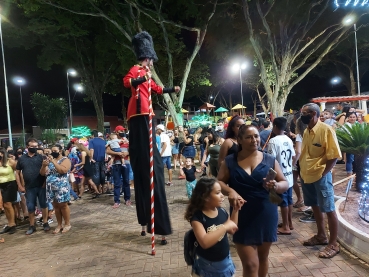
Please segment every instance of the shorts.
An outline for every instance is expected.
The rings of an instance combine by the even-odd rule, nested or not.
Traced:
[[[196,154],[195,147],[193,146],[186,146],[183,148],[182,155],[186,158],[194,158]]]
[[[281,207],[287,207],[291,205],[293,205],[292,192],[292,188],[291,186],[288,190],[281,194],[278,194],[281,196],[282,200],[282,202],[278,205]]]
[[[321,212],[325,213],[335,211],[334,195],[334,191],[332,181],[332,176],[331,171],[324,176],[320,179],[313,183],[307,185],[301,178],[304,201],[306,206],[319,206]]]
[[[172,147],[172,154],[174,155],[179,154],[179,144],[178,143],[176,144]]]
[[[170,170],[171,168],[171,156],[165,156],[167,157],[162,157],[162,161],[165,166],[166,164],[167,169]]]
[[[28,211],[31,213],[35,212],[36,202],[37,198],[38,199],[41,210],[48,207],[46,200],[46,188],[39,187],[35,187],[33,188],[26,188],[26,203]]]
[[[119,153],[123,151],[119,148],[112,148],[111,150],[115,152],[119,152]]]
[[[15,180],[14,180],[12,181],[11,181],[3,183],[0,184],[0,189],[2,196],[2,198],[4,203],[9,202],[16,202],[17,200],[18,186]]]
[[[196,255],[193,266],[192,267],[192,276],[199,276],[204,277],[202,276],[223,277],[233,277],[235,274],[236,269],[231,257],[230,253],[224,260],[215,262],[209,261],[197,255]]]

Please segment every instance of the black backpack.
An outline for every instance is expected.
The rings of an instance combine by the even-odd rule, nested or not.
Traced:
[[[196,250],[199,244],[198,243],[196,239],[196,237],[192,228],[184,234],[184,258],[187,265],[193,265],[194,263],[196,252]],[[202,216],[203,224],[207,221],[206,220],[204,216]],[[227,213],[226,210],[223,208],[220,209],[224,211],[224,213],[228,214]]]
[[[196,248],[198,247],[198,243],[195,236],[193,229],[191,229],[185,233],[184,238],[184,258],[187,265],[193,265],[194,263],[196,252]]]

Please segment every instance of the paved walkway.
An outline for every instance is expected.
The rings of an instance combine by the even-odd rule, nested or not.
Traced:
[[[175,186],[166,187],[173,229],[173,234],[168,239],[168,246],[157,245],[156,257],[150,255],[150,236],[140,237],[140,226],[136,223],[135,208],[122,205],[119,209],[112,209],[112,196],[106,196],[93,200],[86,194],[83,200],[71,205],[72,230],[68,233],[55,235],[38,230],[34,235],[28,237],[24,235],[26,227],[18,229],[16,233],[12,235],[4,234],[5,243],[0,244],[1,257],[0,262],[0,276],[98,276],[148,276],[190,276],[190,269],[186,265],[183,258],[183,235],[189,228],[189,224],[182,218],[186,205],[184,181],[175,181]],[[278,242],[271,247],[269,276],[324,276],[329,277],[338,276],[342,277],[369,276],[369,266],[348,253],[344,250],[331,260],[317,258],[318,247],[303,247],[301,242],[311,236],[316,231],[315,224],[301,223],[297,220],[300,214],[294,213],[294,219],[295,231],[289,236],[280,236]],[[231,247],[231,253],[238,269],[237,276],[241,276],[241,264],[233,247]],[[0,216],[0,224],[6,224],[5,216]],[[52,227],[57,226],[53,222]]]

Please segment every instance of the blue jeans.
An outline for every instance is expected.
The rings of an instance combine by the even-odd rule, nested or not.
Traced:
[[[127,163],[125,167],[120,164],[115,164],[117,165],[112,165],[112,174],[114,182],[114,202],[116,203],[120,203],[120,194],[122,186],[123,184],[124,201],[130,200],[131,195],[130,191],[129,178],[129,174],[131,166],[132,165],[128,164]],[[122,183],[121,180],[121,175],[122,177]]]
[[[37,198],[41,209],[44,209],[48,207],[48,205],[46,201],[46,188],[38,187],[34,187],[36,188],[26,188],[26,202],[27,208],[29,213],[33,213],[35,212],[36,204]]]
[[[231,257],[230,254],[223,260],[218,262],[215,262],[209,261],[197,255],[195,257],[194,263],[192,267],[192,273],[202,277],[204,276],[219,277],[230,277],[234,276],[236,269]]]
[[[354,158],[354,154],[348,153],[346,153],[346,172],[349,173],[353,173],[353,166]]]
[[[94,182],[96,186],[103,185],[105,184],[105,162],[104,161],[100,162],[90,163],[93,168],[94,175],[90,177],[92,177],[92,181]]]

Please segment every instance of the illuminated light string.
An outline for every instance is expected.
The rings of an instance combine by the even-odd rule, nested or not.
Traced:
[[[346,0],[344,4],[342,4],[346,7],[350,5],[351,3],[354,6],[358,6],[356,5],[360,4],[360,0]],[[364,6],[368,4],[369,2],[369,0],[361,0],[362,2],[361,1],[361,6]],[[339,2],[341,1],[335,0],[334,2],[336,6],[336,7],[340,7],[341,4]]]
[[[202,126],[208,126],[212,124],[213,122],[210,117],[211,116],[204,114],[206,115],[200,115],[192,117],[191,121],[190,119],[189,122],[189,126],[192,128],[196,128]]]
[[[80,138],[87,137],[91,136],[91,130],[86,126],[82,126],[78,127],[74,127],[71,129],[71,133],[70,138]]]
[[[369,222],[369,186],[368,182],[364,182],[362,185],[362,190],[361,195],[359,201],[359,207],[358,212],[360,217],[365,221]],[[366,181],[369,181],[369,175],[368,173],[365,177]],[[366,160],[366,164],[368,167],[369,163],[369,159]],[[367,172],[369,171],[366,167],[365,171]]]

